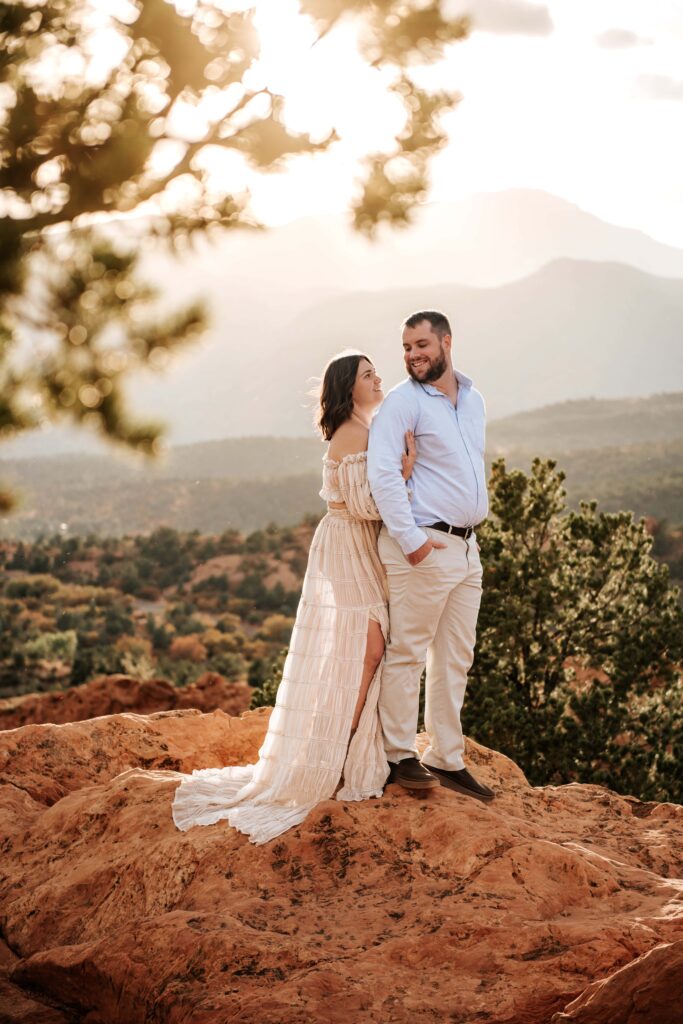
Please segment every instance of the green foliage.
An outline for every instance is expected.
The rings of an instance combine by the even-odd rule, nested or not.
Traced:
[[[647,799],[683,800],[683,694],[679,668],[683,657],[683,613],[666,567],[655,562],[652,536],[627,513],[599,513],[594,503],[566,510],[562,476],[551,462],[534,461],[530,475],[495,463],[490,485],[491,517],[478,531],[486,574],[476,653],[464,708],[464,724],[470,735],[516,759],[533,783],[594,782]],[[211,577],[196,592],[188,585],[182,598],[178,581],[160,597],[156,609],[121,594],[125,566],[135,566],[140,577],[181,567],[189,579],[214,549],[202,536],[167,531],[145,538],[90,538],[69,549],[72,557],[96,575],[105,559],[115,578],[109,590],[91,584],[70,565],[61,536],[22,547],[22,559],[29,565],[38,553],[60,563],[59,578],[27,572],[5,581],[0,597],[0,692],[8,694],[43,688],[32,652],[49,649],[33,642],[43,636],[73,632],[77,640],[69,684],[124,668],[125,651],[150,651],[141,669],[184,685],[203,671],[217,671],[229,678],[247,678],[254,689],[254,706],[273,705],[283,670],[287,638],[299,593],[262,582],[278,563],[270,551],[285,551],[288,566],[305,563],[306,531],[263,530],[267,552],[250,553],[246,538],[233,533],[213,538],[221,554],[225,542],[237,556],[227,589]],[[201,664],[189,658],[172,659],[169,649],[173,640],[194,635],[207,653]],[[680,550],[680,532],[663,525],[654,531],[656,549],[675,558]],[[3,543],[6,565],[16,554],[18,544]],[[205,605],[214,593],[225,597],[226,608]]]
[[[119,606],[112,606],[105,609],[104,621],[101,633],[101,638],[102,642],[111,642],[120,637],[133,633],[134,629],[133,623],[127,611],[123,608]]]
[[[50,576],[44,575],[39,575],[33,578],[26,576],[22,578],[10,580],[6,583],[4,590],[5,596],[9,598],[19,598],[42,597],[59,589],[58,581]]]
[[[124,671],[119,654],[105,644],[96,643],[88,646],[79,643],[71,672],[70,685],[74,686],[84,683],[97,676]]]
[[[20,542],[17,546],[12,556],[7,563],[7,568],[11,570],[19,570],[26,569],[27,565],[26,551],[24,545]]]
[[[163,625],[158,625],[152,615],[148,615],[146,622],[146,631],[149,638],[155,651],[164,652],[170,647],[171,639],[169,632],[165,629]]]
[[[134,540],[137,551],[147,565],[147,579],[152,573],[158,586],[163,587],[185,580],[188,576],[192,560],[189,553],[187,540],[184,543],[177,531],[168,527],[158,527],[148,537],[138,536]]]
[[[280,168],[288,158],[324,150],[338,138],[334,129],[321,141],[285,128],[283,97],[256,83],[252,71],[261,46],[253,24],[254,9],[235,11],[201,0],[186,15],[164,0],[98,10],[98,31],[109,32],[115,61],[92,60],[93,5],[85,0],[17,0],[0,4],[0,92],[0,187],[6,212],[0,237],[0,437],[55,419],[90,425],[108,437],[148,454],[156,452],[161,425],[131,418],[124,402],[124,377],[139,366],[161,367],[169,354],[204,330],[205,312],[199,303],[164,316],[154,304],[155,291],[136,278],[140,250],[150,239],[175,251],[189,246],[197,234],[253,224],[248,194],[228,194],[211,179],[204,157],[211,152],[238,153],[258,171]],[[301,5],[322,36],[343,19],[355,21],[366,61],[383,73],[387,86],[402,102],[406,117],[389,152],[369,157],[355,214],[356,227],[370,233],[379,221],[406,222],[416,202],[426,193],[429,160],[446,141],[438,116],[457,102],[457,94],[431,94],[419,85],[413,68],[441,56],[447,44],[464,36],[464,21],[442,17],[439,0],[358,0],[350,5],[308,0]],[[207,118],[197,117],[197,135],[183,136],[176,125],[178,110],[188,103],[202,109],[221,92],[225,99]],[[29,362],[18,357],[20,337],[27,334],[42,343]],[[1,493],[0,509],[11,506],[11,495]]]
[[[280,582],[276,582],[273,587],[269,588],[264,584],[262,572],[255,571],[247,574],[235,589],[236,596],[266,611],[281,612],[285,614],[293,614],[298,604],[299,596],[299,591],[287,591]]]
[[[202,622],[193,615],[194,609],[192,604],[188,601],[181,601],[170,608],[166,615],[166,619],[174,628],[177,635],[182,636],[187,636],[201,632],[203,628]]]
[[[227,679],[232,680],[243,679],[246,672],[246,664],[245,659],[242,654],[228,651],[220,651],[212,655],[210,661],[211,671],[218,673]]]
[[[265,666],[261,685],[255,688],[251,699],[250,708],[254,709],[265,706],[274,706],[287,654],[286,648],[278,652]]]
[[[194,584],[191,589],[192,593],[196,593],[216,591],[222,594],[229,592],[229,582],[228,577],[224,574],[214,574],[203,579]]]
[[[76,632],[72,630],[62,632],[44,633],[27,642],[24,646],[23,651],[26,657],[30,660],[63,661],[71,664],[75,657],[78,641]]]
[[[149,680],[154,678],[157,674],[157,667],[154,661],[142,645],[138,645],[127,650],[121,655],[121,666],[124,673],[137,679],[142,680]]]
[[[665,520],[652,520],[649,526],[653,539],[652,553],[660,560],[664,561],[668,565],[672,577],[680,587],[683,586],[683,527],[674,528]]]
[[[257,530],[250,534],[246,540],[246,550],[251,553],[262,553],[268,550],[266,534],[261,530]]]
[[[238,530],[234,529],[228,529],[221,534],[217,541],[219,554],[231,554],[241,552],[243,544],[241,536]]]
[[[683,615],[666,569],[651,558],[651,539],[642,523],[634,523],[629,513],[599,514],[594,503],[583,503],[578,512],[565,512],[563,474],[555,471],[555,462],[535,459],[529,477],[520,471],[507,472],[502,459],[494,464],[491,480],[491,517],[479,530],[485,574],[476,653],[464,709],[464,724],[474,737],[516,759],[533,783],[593,782],[652,799],[682,799],[683,781],[676,759],[681,743],[680,661],[683,656]]]

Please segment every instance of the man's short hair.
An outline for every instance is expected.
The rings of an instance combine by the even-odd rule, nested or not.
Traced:
[[[407,318],[406,318],[402,326],[412,328],[417,327],[422,321],[427,320],[430,324],[434,333],[442,340],[445,335],[452,335],[451,327],[448,319],[442,312],[431,310],[416,311]]]

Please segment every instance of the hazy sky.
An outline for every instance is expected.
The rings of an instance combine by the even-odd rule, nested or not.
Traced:
[[[462,92],[463,100],[446,121],[451,143],[434,164],[431,199],[456,198],[476,192],[518,187],[539,188],[561,196],[608,221],[640,229],[665,242],[683,247],[683,0],[552,0],[544,5],[512,0],[445,0],[452,10],[470,11],[475,26],[469,39],[450,48],[446,61],[427,72],[430,83]],[[261,0],[260,23],[264,39],[263,76],[289,97],[288,122],[299,130],[312,126],[322,135],[334,123],[345,141],[324,157],[309,158],[283,175],[269,176],[252,184],[255,210],[270,223],[279,223],[307,214],[342,209],[353,189],[354,155],[369,144],[376,147],[396,123],[397,112],[383,97],[377,75],[349,56],[348,36],[342,32],[311,49],[309,32],[295,19],[296,0]]]

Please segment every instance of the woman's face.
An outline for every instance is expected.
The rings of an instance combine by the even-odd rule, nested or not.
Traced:
[[[366,358],[360,359],[352,395],[354,405],[358,408],[374,408],[382,402],[384,396],[381,385],[381,379],[377,374],[373,365]]]

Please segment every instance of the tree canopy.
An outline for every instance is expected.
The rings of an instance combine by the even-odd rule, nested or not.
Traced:
[[[683,655],[683,616],[677,587],[671,585],[668,568],[651,557],[652,540],[643,521],[635,522],[630,512],[599,513],[595,502],[583,503],[578,512],[566,511],[563,478],[554,461],[535,459],[529,476],[518,470],[507,471],[503,459],[494,464],[490,483],[491,515],[478,532],[485,572],[476,651],[464,711],[464,725],[475,738],[506,753],[520,765],[534,784],[592,782],[647,799],[682,799],[683,779],[680,766],[683,749],[683,693],[680,674]]]
[[[122,380],[139,365],[161,365],[168,352],[198,336],[205,326],[206,310],[197,305],[162,316],[155,304],[156,293],[135,276],[141,245],[151,238],[177,250],[198,235],[254,224],[247,195],[218,191],[207,173],[206,154],[213,149],[240,154],[250,167],[263,171],[278,169],[288,160],[329,148],[339,139],[334,129],[322,140],[289,130],[285,118],[285,99],[253,78],[261,44],[253,21],[258,0],[249,4],[199,0],[180,6],[160,0],[140,0],[104,6],[89,0],[21,0],[0,4],[0,330],[0,438],[53,419],[89,424],[110,438],[145,452],[153,452],[162,427],[131,417],[122,398]],[[378,222],[406,223],[416,202],[426,194],[430,158],[446,143],[439,115],[458,101],[457,94],[423,89],[415,70],[439,57],[467,31],[463,19],[444,17],[439,0],[300,0],[300,17],[309,19],[319,41],[343,22],[354,24],[362,59],[385,75],[387,89],[401,100],[406,117],[389,151],[366,154],[359,164],[360,186],[353,213],[356,229],[371,234]],[[193,135],[179,131],[177,111],[188,106],[198,111]]]

